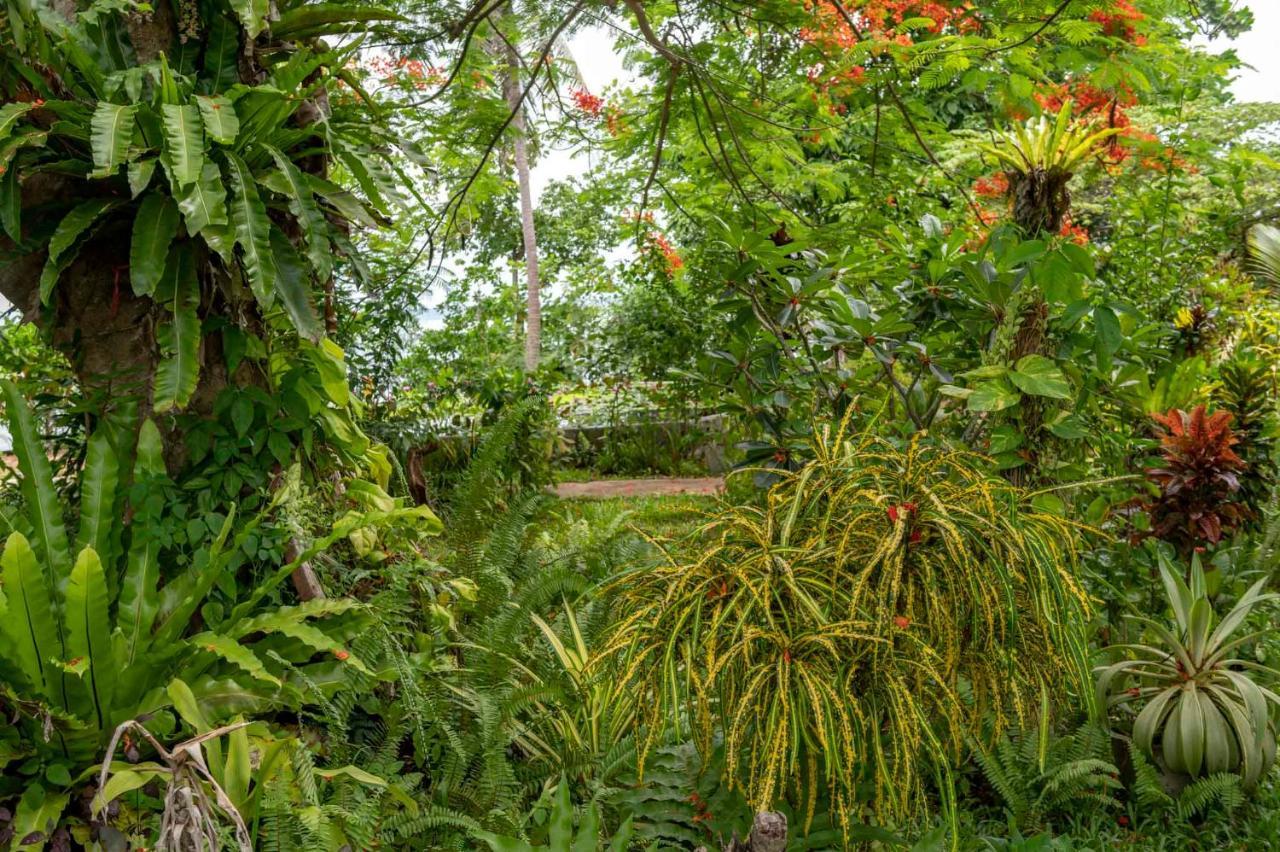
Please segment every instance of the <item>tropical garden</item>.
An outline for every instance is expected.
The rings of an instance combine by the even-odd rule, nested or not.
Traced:
[[[0,507],[0,850],[942,850],[1271,849],[1279,839],[1280,501],[1276,439],[1280,339],[1280,103],[1238,102],[1230,90],[1242,60],[1220,43],[1253,27],[1250,9],[1231,0],[152,0],[0,0],[0,408],[8,434]],[[584,42],[626,72],[607,87],[594,81]]]

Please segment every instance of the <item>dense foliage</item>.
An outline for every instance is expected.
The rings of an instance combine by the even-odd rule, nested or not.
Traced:
[[[6,0],[0,4],[0,291],[13,309],[0,329],[0,394],[13,452],[0,491],[0,849],[844,849],[1260,848],[1278,833],[1275,575],[1280,559],[1276,448],[1280,302],[1280,105],[1232,100],[1238,58],[1204,39],[1248,31],[1253,15],[1226,0],[656,0],[385,0]],[[569,502],[549,492],[558,480],[727,473],[722,495]],[[602,90],[574,52],[608,45],[627,75]]]

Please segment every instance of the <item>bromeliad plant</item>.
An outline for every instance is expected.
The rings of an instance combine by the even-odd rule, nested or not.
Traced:
[[[299,566],[351,532],[409,515],[436,524],[424,509],[365,512],[348,517],[286,565],[268,567],[250,590],[227,598],[224,583],[267,514],[237,523],[233,510],[204,541],[192,542],[193,556],[185,570],[174,570],[163,542],[167,488],[159,431],[150,420],[143,422],[136,443],[121,436],[132,432],[100,427],[90,439],[79,491],[78,529],[71,535],[32,416],[14,385],[5,382],[4,400],[21,474],[22,508],[7,520],[10,531],[0,557],[0,703],[12,724],[0,733],[0,753],[8,759],[30,756],[43,779],[30,779],[23,802],[66,801],[72,785],[88,779],[80,773],[100,756],[113,730],[124,721],[145,718],[171,705],[175,677],[189,684],[190,701],[211,719],[309,703],[321,693],[371,684],[375,675],[345,644],[356,625],[358,603],[349,599],[318,599],[291,607],[267,602]],[[292,489],[280,488],[270,512]]]
[[[1097,669],[1099,699],[1109,708],[1131,719],[1133,745],[1172,774],[1193,777],[1227,773],[1238,774],[1247,789],[1255,786],[1276,760],[1275,706],[1280,706],[1280,696],[1256,682],[1260,677],[1275,683],[1280,672],[1239,656],[1239,651],[1267,631],[1259,631],[1238,635],[1256,605],[1279,596],[1264,592],[1265,578],[1252,586],[1220,621],[1216,619],[1206,591],[1204,574],[1198,559],[1193,559],[1189,586],[1165,559],[1160,564],[1161,577],[1174,615],[1174,630],[1142,616],[1131,616],[1153,634],[1159,643],[1118,646],[1128,657]]]
[[[1076,169],[1097,150],[1100,143],[1120,132],[1116,127],[1095,130],[1094,126],[1072,119],[1073,103],[1067,100],[1054,118],[1042,115],[1014,127],[1000,136],[995,145],[980,145],[980,150],[992,157],[1004,167],[1009,181],[1009,195],[1014,219],[1028,235],[1055,234],[1060,230],[1070,207],[1068,184]]]
[[[853,814],[868,800],[885,819],[914,818],[928,808],[925,784],[931,767],[944,790],[969,738],[985,741],[1015,723],[1024,724],[1043,698],[1086,685],[1087,665],[1081,627],[1088,600],[1073,575],[1075,526],[1065,519],[1028,508],[1025,493],[988,473],[982,459],[917,440],[902,449],[869,434],[850,437],[842,428],[833,434],[828,426],[816,442],[813,461],[772,488],[763,507],[732,507],[703,529],[698,539],[711,542],[695,559],[633,569],[615,582],[623,616],[597,665],[615,665],[618,678],[640,695],[641,762],[669,726],[692,725],[703,754],[710,754],[717,731],[723,734],[727,775],[744,788],[754,808],[764,811],[783,798],[812,809],[821,787],[847,831]]]

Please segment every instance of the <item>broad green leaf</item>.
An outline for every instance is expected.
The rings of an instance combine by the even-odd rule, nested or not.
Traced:
[[[138,508],[125,571],[118,598],[117,619],[123,638],[124,657],[121,661],[122,667],[132,664],[146,646],[158,608],[158,563],[159,543],[151,531],[148,503]],[[133,479],[135,484],[143,483],[165,474],[162,439],[153,421],[149,419],[144,421],[139,433]]]
[[[239,82],[237,62],[240,51],[240,33],[238,25],[224,14],[215,13],[206,17],[208,27],[202,59],[204,77],[211,88],[204,90],[216,92],[225,91],[235,84]]]
[[[124,795],[139,789],[159,778],[167,777],[168,773],[162,769],[113,769],[106,785],[93,800],[92,807],[92,812],[95,816],[111,802]]]
[[[61,700],[55,693],[61,678],[49,661],[63,657],[58,624],[55,617],[48,581],[27,540],[21,533],[10,533],[0,557],[0,574],[7,597],[8,612],[0,622],[0,630],[7,640],[0,655],[12,661],[38,691],[51,700]]]
[[[277,38],[294,40],[317,37],[329,34],[342,34],[364,32],[367,28],[363,25],[376,21],[402,21],[406,19],[394,11],[383,7],[348,3],[322,3],[300,6],[283,12],[271,27],[272,35]]]
[[[279,686],[281,682],[267,670],[260,659],[248,648],[232,638],[207,631],[191,637],[188,641],[193,647],[209,652],[231,663],[256,679]]]
[[[203,130],[200,110],[194,105],[163,104],[162,108],[163,116],[164,151],[163,159],[175,191],[193,184],[201,178],[205,159]]]
[[[22,102],[11,102],[0,107],[0,140],[7,138],[19,119],[33,108],[32,103]]]
[[[968,410],[978,412],[991,412],[1000,411],[1017,405],[1020,400],[1020,393],[1003,380],[996,380],[982,383],[975,387],[967,399]]]
[[[9,829],[12,833],[14,851],[44,849],[46,839],[51,838],[70,799],[70,792],[59,792],[45,789],[39,782],[32,782],[26,788],[19,802]],[[28,837],[39,835],[40,840],[31,843],[22,842]]]
[[[216,164],[207,160],[203,166],[201,175],[198,181],[174,193],[179,207],[183,214],[188,232],[194,235],[200,233],[210,226],[219,226],[227,224],[226,196],[221,173]]]
[[[110,562],[111,534],[115,520],[115,508],[117,488],[119,481],[119,463],[106,429],[100,427],[88,440],[86,456],[81,477],[81,506],[77,545],[78,551],[91,548]]]
[[[168,195],[154,191],[144,199],[134,220],[130,256],[130,272],[133,292],[140,296],[152,296],[164,272],[169,249],[179,227],[179,211],[176,204]]]
[[[1031,354],[1019,359],[1007,376],[1013,385],[1026,394],[1061,399],[1072,399],[1070,384],[1062,372],[1053,361],[1043,355]]]
[[[234,143],[239,130],[239,121],[232,101],[222,96],[197,96],[196,100],[204,126],[205,131],[209,138],[222,145],[230,145]]]
[[[67,589],[64,615],[66,624],[66,655],[73,661],[80,659],[87,661],[87,682],[99,728],[104,728],[109,720],[110,701],[113,681],[119,670],[113,655],[110,634],[109,600],[104,572],[98,555],[90,548],[84,548],[76,560]]]
[[[79,249],[79,240],[103,214],[117,206],[119,202],[108,199],[93,199],[81,203],[66,215],[59,223],[50,240],[47,259],[39,280],[39,291],[41,303],[47,305],[53,290],[62,272],[74,261]]]
[[[172,299],[166,303],[172,315],[167,322],[162,322],[157,329],[157,338],[162,356],[156,371],[154,382],[154,409],[158,412],[185,407],[197,387],[199,376],[199,354],[201,335],[201,325],[197,312],[199,301],[199,285],[191,250],[176,250],[171,253],[166,275],[170,277],[172,285]]]
[[[380,787],[386,787],[387,783],[384,779],[378,776],[357,767],[351,765],[334,768],[318,768],[314,770],[316,775],[327,780],[343,776],[348,777],[365,785]]]
[[[248,733],[245,728],[239,728],[228,733],[228,746],[223,777],[223,787],[237,809],[244,810],[248,799],[252,770]]]
[[[37,432],[34,418],[17,386],[8,380],[0,380],[0,389],[3,393],[13,451],[17,456],[21,473],[21,488],[26,516],[34,533],[36,552],[43,558],[54,595],[50,599],[56,602],[70,575],[72,566],[72,554],[67,537],[61,502],[55,489],[46,449]]]
[[[166,692],[178,716],[199,734],[206,733],[214,729],[211,718],[205,713],[207,695],[203,694],[198,698],[194,690],[183,680],[176,678],[167,685]],[[208,764],[215,777],[221,777],[223,766],[222,744],[216,738],[205,741],[204,747]],[[228,681],[230,685],[242,691],[235,681]]]
[[[276,228],[271,230],[271,242],[277,273],[276,287],[281,302],[299,335],[317,344],[323,336],[324,330],[311,299],[310,277],[307,268],[286,236]]]
[[[134,129],[136,107],[113,104],[104,101],[98,103],[91,120],[91,146],[95,168],[92,177],[110,177],[127,160]]]
[[[272,147],[267,147],[278,168],[288,206],[303,232],[308,248],[307,254],[318,281],[324,282],[330,277],[332,269],[332,258],[328,238],[329,226],[314,198],[313,190],[302,171],[280,151]]]
[[[1102,305],[1094,308],[1093,315],[1099,350],[1105,357],[1109,357],[1119,349],[1123,341],[1123,336],[1119,321],[1114,311],[1108,306]]]
[[[567,849],[572,841],[573,829],[573,810],[569,794],[569,785],[566,778],[562,775],[557,790],[551,814],[548,838],[551,849]]]
[[[345,219],[368,228],[378,228],[381,223],[357,196],[334,183],[318,176],[308,174],[304,176],[314,193],[322,198],[340,215]]]
[[[269,8],[269,0],[228,0],[231,8],[239,18],[249,38],[254,40],[264,29]]]
[[[136,198],[144,192],[149,185],[153,177],[157,161],[155,157],[136,160],[129,163],[127,169],[127,174],[131,197]]]
[[[271,307],[275,296],[277,272],[271,247],[270,232],[271,225],[256,187],[254,178],[247,165],[236,155],[228,153],[226,157],[231,179],[232,197],[232,221],[236,234],[236,242],[242,253],[242,260],[253,292],[263,309]]]
[[[0,226],[9,237],[16,243],[20,243],[22,239],[21,228],[21,192],[18,180],[18,171],[15,167],[5,171],[0,177]]]

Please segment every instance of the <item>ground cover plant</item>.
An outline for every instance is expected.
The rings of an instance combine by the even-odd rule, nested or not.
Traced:
[[[2,0],[0,13],[0,406],[7,432],[0,499],[0,849],[903,850],[1268,848],[1280,827],[1276,767],[1280,521],[1276,455],[1280,298],[1280,105],[1234,99],[1241,58],[1218,42],[1267,23],[1241,3],[1179,0],[383,0]],[[663,494],[664,486],[610,481],[697,476],[699,494]],[[586,479],[605,499],[564,498]]]

